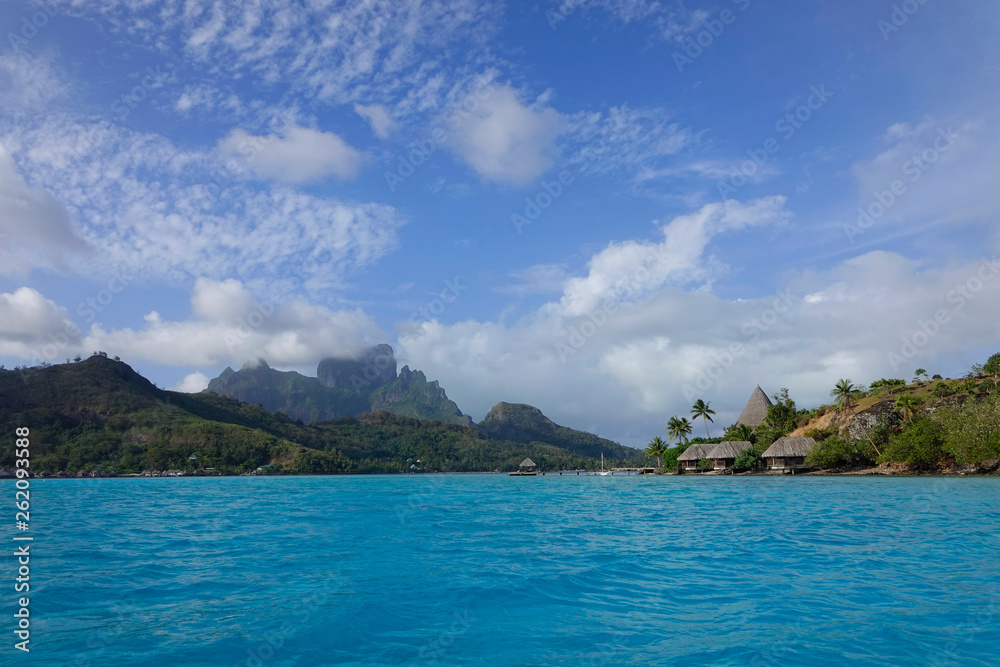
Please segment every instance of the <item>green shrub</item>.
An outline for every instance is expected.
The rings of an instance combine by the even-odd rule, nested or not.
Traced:
[[[751,448],[739,453],[736,458],[733,467],[734,472],[750,472],[759,470],[764,467],[764,462],[760,454],[755,449]]]
[[[835,469],[863,467],[873,465],[876,459],[875,450],[867,440],[859,441],[847,441],[835,435],[818,442],[807,457],[805,462],[807,466],[823,469]]]
[[[697,465],[697,469],[701,472],[705,472],[709,471],[713,469],[713,465],[712,461],[706,458],[703,458],[698,461]]]
[[[940,423],[925,417],[916,420],[900,434],[892,435],[889,440],[889,446],[883,451],[882,461],[902,462],[916,469],[927,470],[935,468],[940,464],[946,455],[944,429]]]
[[[1000,396],[995,395],[967,399],[963,405],[957,407],[938,410],[935,414],[935,420],[942,424],[945,432],[946,451],[961,464],[977,464],[987,461],[1000,459]]]
[[[941,398],[947,397],[952,395],[955,393],[950,387],[947,383],[942,382],[938,382],[934,389],[932,393],[934,397]]]

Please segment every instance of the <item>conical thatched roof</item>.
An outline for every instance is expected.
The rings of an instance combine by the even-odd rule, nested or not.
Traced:
[[[815,445],[815,440],[810,437],[795,437],[787,436],[779,439],[766,450],[762,456],[766,458],[779,457],[777,458],[790,457],[806,457]]]
[[[692,445],[678,457],[677,461],[697,461],[703,458],[709,458],[708,453],[717,446],[716,443],[698,443]]]
[[[525,458],[518,467],[536,467],[536,464],[529,458]]]
[[[758,384],[751,396],[737,421],[737,424],[744,424],[751,428],[755,428],[763,423],[767,415],[768,410],[773,404]]]
[[[741,452],[751,448],[753,445],[748,441],[723,441],[714,447],[705,458],[712,459],[735,459]]]

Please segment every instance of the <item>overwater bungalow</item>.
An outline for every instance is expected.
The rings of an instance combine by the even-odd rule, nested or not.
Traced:
[[[519,466],[519,470],[508,474],[512,476],[533,476],[537,475],[537,465],[529,458],[525,458]]]
[[[718,445],[715,443],[696,443],[687,448],[677,459],[682,471],[693,471],[697,469],[697,465],[700,460],[704,458],[709,458],[708,454]]]
[[[738,455],[745,450],[752,448],[752,443],[748,441],[723,441],[714,447],[705,458],[707,458],[712,461],[714,470],[723,471],[731,469]]]
[[[806,457],[815,445],[815,440],[810,437],[798,437],[786,436],[777,440],[762,455],[767,469],[789,471],[803,466]]]

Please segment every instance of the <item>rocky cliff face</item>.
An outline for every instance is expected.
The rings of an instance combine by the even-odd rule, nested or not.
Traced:
[[[367,412],[382,410],[411,417],[442,420],[467,425],[471,422],[448,397],[437,381],[428,382],[424,374],[404,366],[398,376],[392,347],[383,344],[370,348],[354,359],[326,358],[320,362],[315,379],[293,372],[282,372],[270,368],[264,360],[246,364],[239,372],[228,368],[209,383],[208,391],[251,403],[259,403],[268,410],[284,412],[294,419],[306,421],[328,420],[349,415],[358,416]]]
[[[363,392],[370,391],[397,379],[397,366],[392,347],[386,344],[381,344],[366,350],[356,359],[326,358],[320,361],[317,370],[317,378],[322,386],[333,389]]]
[[[859,440],[866,439],[865,428],[869,431],[880,426],[887,426],[892,428],[900,425],[902,419],[892,400],[886,400],[875,404],[869,408],[856,414],[849,422],[846,429],[849,436]]]

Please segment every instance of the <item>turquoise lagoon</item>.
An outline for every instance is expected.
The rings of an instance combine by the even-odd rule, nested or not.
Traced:
[[[10,614],[0,664],[79,665],[665,665],[996,665],[1000,660],[1000,480],[994,478],[610,477],[548,475],[528,479],[494,475],[359,476],[267,478],[42,480],[32,481],[31,654],[15,651]],[[5,578],[13,583],[16,568],[10,547],[5,558]],[[3,603],[12,614],[16,601],[11,585]],[[3,481],[4,497],[13,498],[13,482]]]

